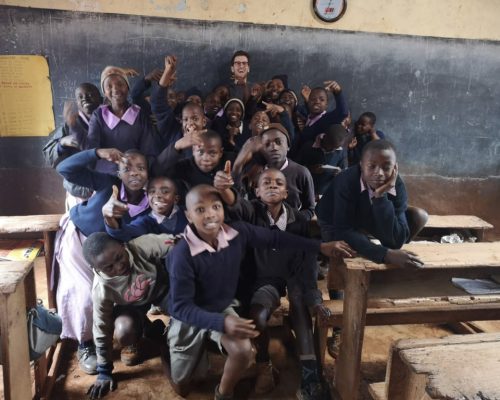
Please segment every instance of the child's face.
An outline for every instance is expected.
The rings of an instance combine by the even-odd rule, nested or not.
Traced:
[[[172,110],[176,110],[175,109],[177,105],[177,97],[175,92],[173,89],[169,88],[167,91],[167,103]]]
[[[288,145],[286,136],[281,132],[275,129],[267,131],[262,135],[263,151],[264,156],[266,160],[269,165],[276,165],[281,163],[285,161],[288,150]]]
[[[261,201],[267,205],[274,205],[282,202],[288,195],[286,179],[282,172],[272,169],[263,171],[259,178],[256,190],[256,196],[261,199]]]
[[[327,109],[328,105],[328,97],[326,91],[318,89],[313,89],[310,94],[309,98],[307,102],[308,108],[310,113],[314,115],[320,114]]]
[[[109,75],[104,82],[104,92],[106,97],[110,100],[112,105],[122,105],[127,102],[128,92],[128,86],[124,79],[117,75]]]
[[[120,162],[119,164],[118,175],[121,180],[126,188],[132,191],[138,191],[144,188],[148,179],[148,166],[145,157],[135,154],[130,154],[126,156],[127,163]]]
[[[286,92],[281,95],[280,100],[279,99],[280,104],[286,104],[290,106],[292,110],[294,110],[296,106],[296,101],[293,95],[289,92]]]
[[[384,184],[390,179],[396,165],[396,156],[393,150],[387,149],[389,150],[368,150],[363,156],[360,163],[361,171],[361,176],[364,182],[374,190],[375,190]]]
[[[213,93],[212,93],[207,96],[204,104],[204,108],[205,114],[211,118],[212,118],[217,114],[221,107],[221,102],[219,96]]]
[[[186,102],[191,103],[198,104],[196,105],[202,106],[202,100],[200,96],[198,95],[190,95],[186,100]]]
[[[182,115],[182,127],[184,132],[187,132],[187,127],[193,127],[197,130],[201,130],[205,128],[206,124],[206,118],[201,107],[188,105],[183,108]]]
[[[224,220],[224,212],[223,205],[220,199],[216,194],[199,192],[195,197],[186,202],[187,209],[186,214],[188,221],[195,226],[197,232],[201,238],[208,242],[217,237],[219,231]]]
[[[248,75],[250,70],[248,58],[243,55],[239,55],[241,56],[236,56],[231,67],[231,71],[233,74],[235,79],[238,80],[244,80],[246,79]]]
[[[94,259],[93,266],[95,270],[103,273],[109,277],[112,277],[129,275],[131,266],[128,253],[126,251],[123,245],[117,242],[112,242],[106,247],[101,254],[97,255]]]
[[[87,85],[83,85],[78,87],[75,91],[75,96],[77,104],[78,110],[82,112],[89,117],[95,109],[99,106],[102,101],[101,95],[96,87]]]
[[[176,92],[176,99],[178,104],[184,103],[186,99],[186,93],[183,91],[178,91],[180,92]]]
[[[158,214],[166,216],[169,216],[174,205],[178,202],[179,198],[177,194],[176,187],[173,181],[169,179],[160,177],[162,178],[156,178],[151,181],[148,186],[147,193],[149,204],[152,210]]]
[[[262,111],[258,111],[253,115],[249,125],[250,128],[252,133],[252,136],[256,136],[260,135],[263,130],[269,126],[270,122],[269,116],[268,116],[266,112]]]
[[[231,123],[237,123],[241,121],[242,113],[242,109],[239,103],[238,103],[234,101],[227,106],[225,113],[230,124]]]
[[[195,163],[201,171],[207,173],[212,171],[216,168],[220,161],[223,155],[223,151],[222,146],[220,140],[213,138],[204,140],[202,145],[193,145],[193,155]]]
[[[358,134],[362,135],[369,134],[373,128],[373,124],[371,122],[370,118],[369,118],[365,116],[361,116],[357,121],[355,125],[355,133]]]
[[[268,96],[275,102],[278,98],[280,94],[285,88],[283,82],[279,79],[272,79],[268,86],[267,91]]]

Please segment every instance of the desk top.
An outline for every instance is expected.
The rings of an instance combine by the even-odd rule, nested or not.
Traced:
[[[461,243],[457,244],[425,243],[420,243],[416,242],[404,246],[403,249],[416,253],[417,255],[425,264],[421,269],[466,268],[475,267],[500,267],[500,242]],[[347,269],[363,269],[368,271],[385,270],[393,269],[398,267],[385,264],[378,264],[362,258],[358,257],[351,259],[345,259]]]
[[[472,229],[492,229],[494,226],[478,217],[471,215],[429,215],[429,219],[424,228],[439,228]]]
[[[25,277],[30,271],[33,267],[33,262],[29,261],[0,261],[0,294],[9,294],[14,292],[19,284],[23,282]]]
[[[63,214],[50,214],[48,215],[38,215],[16,216],[0,216],[0,233],[14,233],[37,232],[57,231],[59,228],[59,222]]]

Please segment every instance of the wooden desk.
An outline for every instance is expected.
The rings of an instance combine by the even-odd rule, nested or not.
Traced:
[[[27,307],[35,304],[34,290],[35,286],[33,266],[33,262],[12,262],[0,261],[0,306],[1,316],[0,320],[1,354],[3,369],[4,392],[5,400],[32,399],[31,380],[26,315]]]
[[[477,237],[478,241],[483,241],[485,231],[494,227],[492,225],[478,217],[471,215],[429,215],[428,221],[422,231],[419,235],[424,236],[431,231],[436,231],[445,234],[455,230],[469,230],[473,235]]]
[[[0,234],[13,234],[13,236],[19,235],[21,238],[23,233],[42,233],[44,241],[44,246],[46,270],[49,308],[56,308],[55,293],[50,286],[52,270],[52,265],[54,254],[55,235],[59,227],[59,222],[62,216],[61,214],[51,214],[49,215],[8,216],[0,216]]]
[[[393,344],[386,372],[386,381],[370,385],[370,390],[372,397],[380,400],[431,399],[500,399],[500,382],[497,377],[500,366],[500,333],[489,334],[457,335],[436,339],[402,339]]]
[[[412,269],[401,269],[391,265],[377,264],[361,258],[347,259],[340,267],[345,278],[345,292],[342,320],[342,339],[339,356],[336,366],[335,385],[343,400],[357,399],[359,390],[361,354],[368,306],[373,307],[370,324],[377,325],[404,323],[413,323],[463,321],[478,319],[499,319],[500,295],[472,296],[454,287],[450,281],[450,277],[483,277],[500,271],[500,242],[487,243],[439,244],[432,243],[406,245],[404,249],[414,251],[425,264],[424,268]],[[387,310],[391,304],[395,312],[391,313]],[[368,294],[372,282],[373,290]]]

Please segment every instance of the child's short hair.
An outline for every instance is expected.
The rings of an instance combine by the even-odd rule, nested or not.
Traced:
[[[238,56],[245,56],[247,59],[249,64],[250,62],[250,57],[249,53],[243,50],[237,50],[233,55],[231,59],[231,65],[235,64],[234,63],[235,58]]]
[[[324,87],[318,86],[316,87],[314,87],[311,91],[311,93],[315,91],[321,91],[325,93],[328,98],[328,92]]]
[[[326,131],[325,136],[331,142],[338,143],[342,142],[345,138],[347,133],[346,129],[340,124],[332,124],[334,125],[330,125]]]
[[[148,160],[145,154],[139,150],[137,149],[129,149],[123,153],[125,157],[130,156],[137,156],[142,157],[145,161],[147,164]]]
[[[369,112],[369,111],[361,114],[359,118],[360,119],[364,117],[368,118],[369,119],[371,124],[374,125],[375,125],[376,121],[376,116],[373,112]]]
[[[83,251],[83,255],[86,261],[94,268],[94,264],[95,258],[105,250],[110,244],[115,243],[122,243],[104,232],[95,232],[90,235],[87,238],[84,242],[82,247]]]
[[[219,191],[214,187],[210,185],[206,184],[199,184],[190,189],[187,194],[185,200],[186,208],[189,209],[194,198],[197,198],[194,196],[202,196],[213,195],[217,197],[223,204],[224,202]]]
[[[377,151],[392,150],[395,154],[396,152],[395,146],[392,143],[387,140],[383,139],[379,139],[381,140],[373,140],[368,143],[364,146],[362,151],[361,158],[363,158],[365,154],[371,151]]]
[[[149,191],[153,182],[160,180],[165,180],[170,182],[173,186],[177,195],[178,191],[178,185],[175,180],[165,176],[157,176],[148,180],[148,181],[146,189]]]
[[[204,111],[202,106],[196,103],[191,102],[187,102],[183,104],[182,111],[183,113],[185,109],[190,108],[194,109],[198,109],[201,114],[204,115]]]
[[[202,136],[202,140],[205,142],[206,141],[213,140],[217,140],[220,144],[222,147],[222,138],[220,134],[216,131],[212,129],[207,129],[206,133]]]
[[[263,175],[271,171],[277,172],[280,174],[284,177],[286,187],[288,187],[288,183],[286,179],[286,177],[283,173],[283,172],[276,168],[271,167],[261,171],[257,178],[257,185],[259,185]]]

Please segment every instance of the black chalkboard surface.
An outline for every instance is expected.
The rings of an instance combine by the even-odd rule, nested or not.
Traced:
[[[205,93],[229,77],[229,59],[236,49],[245,49],[251,53],[251,81],[266,80],[277,73],[288,73],[290,87],[300,90],[301,84],[320,85],[323,80],[335,79],[342,85],[354,117],[365,111],[374,111],[378,118],[377,125],[397,147],[402,173],[414,175],[424,174],[457,177],[500,176],[500,44],[496,42],[429,38],[233,23],[192,21],[108,14],[79,13],[0,6],[0,54],[43,54],[48,58],[52,82],[56,121],[60,124],[64,100],[73,98],[73,90],[78,83],[88,81],[98,84],[101,70],[107,65],[134,67],[144,73],[157,66],[162,66],[164,54],[176,54],[178,58],[177,88],[184,89],[196,85]],[[0,168],[43,167],[41,154],[44,138],[2,138],[0,142]],[[22,149],[29,157],[20,157],[15,153]]]

